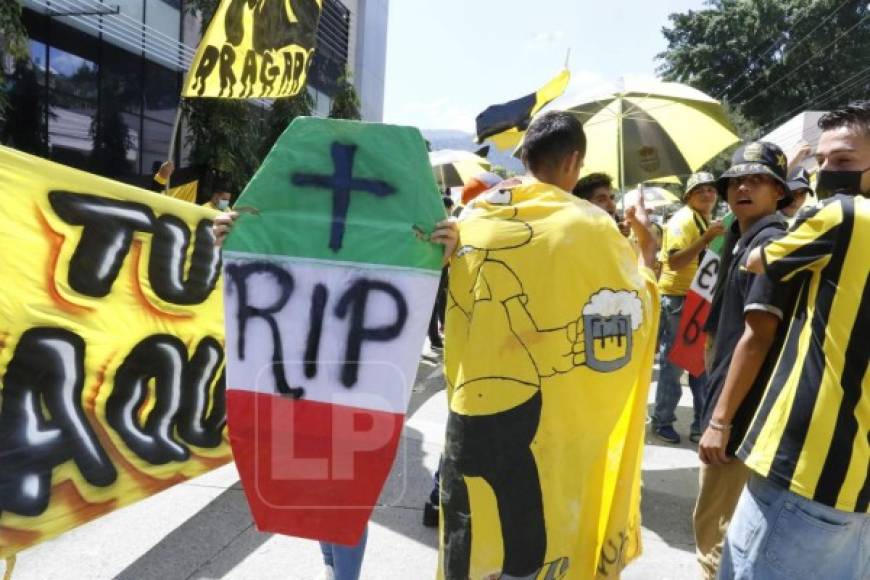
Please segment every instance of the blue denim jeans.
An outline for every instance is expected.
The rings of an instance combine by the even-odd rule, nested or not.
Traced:
[[[660,369],[652,419],[653,429],[671,425],[676,421],[675,411],[682,394],[682,388],[680,382],[684,370],[668,361],[668,355],[677,337],[679,324],[682,314],[685,296],[662,295],[661,300],[661,315],[659,331],[659,357]],[[691,432],[700,432],[700,420],[705,396],[706,374],[696,378],[689,375],[689,385],[693,398],[693,419]]]
[[[798,580],[823,578],[838,579],[870,578],[870,515],[841,511],[802,497],[754,473],[741,496],[727,533],[720,565],[719,578],[724,580],[739,579],[765,580],[776,579]]]
[[[335,544],[320,542],[324,563],[328,567],[332,568],[335,580],[358,580],[366,547],[367,539],[367,527],[363,533],[357,545],[351,547]]]

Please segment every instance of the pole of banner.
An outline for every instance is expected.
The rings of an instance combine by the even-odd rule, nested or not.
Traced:
[[[179,101],[177,110],[170,139],[170,143],[167,161],[171,161],[174,163],[173,159],[175,154],[176,138],[180,124],[182,114],[184,97],[182,93],[179,97]],[[182,76],[181,90],[183,94],[186,87],[188,73],[184,72]],[[168,193],[170,187],[171,175],[166,180],[164,190],[164,194]]]
[[[173,162],[175,152],[176,138],[178,131],[182,114],[182,97],[180,97],[171,135],[167,161]],[[164,189],[164,194],[168,193],[170,186],[171,175],[167,177]]]
[[[15,567],[16,561],[16,554],[6,558],[5,561],[6,565],[6,569],[2,580],[11,580],[13,571]]]
[[[570,58],[571,54],[571,48],[568,48],[567,51],[564,68],[569,69]]]

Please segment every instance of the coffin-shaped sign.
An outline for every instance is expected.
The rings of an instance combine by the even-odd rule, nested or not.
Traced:
[[[235,205],[241,214],[224,247],[228,425],[234,455],[258,529],[350,545],[358,541],[393,463],[440,274],[443,246],[428,242],[428,234],[445,215],[420,132],[411,128],[299,117],[283,134]]]

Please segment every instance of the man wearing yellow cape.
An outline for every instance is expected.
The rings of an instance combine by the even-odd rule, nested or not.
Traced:
[[[645,225],[645,211],[627,213],[639,241],[640,256],[604,211],[568,193],[577,181],[587,146],[581,124],[571,115],[554,111],[537,119],[525,134],[523,160],[531,176],[503,182],[473,202],[461,216],[459,248],[451,263],[446,331],[445,370],[448,385],[449,413],[441,478],[442,529],[439,574],[450,580],[513,578],[543,579],[613,577],[640,552],[640,470],[647,397],[660,307],[652,266],[655,243]]]

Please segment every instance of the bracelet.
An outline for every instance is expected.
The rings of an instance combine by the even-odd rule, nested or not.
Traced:
[[[734,426],[730,424],[728,425],[723,425],[716,422],[711,419],[709,422],[708,426],[715,431],[724,432],[729,430]]]

